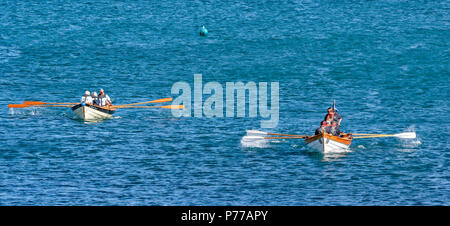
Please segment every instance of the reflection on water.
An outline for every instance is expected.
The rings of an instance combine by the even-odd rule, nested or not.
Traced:
[[[87,120],[81,119],[75,116],[71,116],[73,117],[69,117],[73,120],[81,122],[85,124],[91,124],[100,123],[105,121],[115,119],[113,118],[105,118],[91,119]]]
[[[351,149],[344,150],[342,151],[330,152],[326,153],[322,153],[313,149],[308,148],[307,146],[303,146],[300,150],[301,152],[314,159],[327,162],[337,161],[341,161],[342,159],[343,158],[347,156],[347,154],[353,152]]]
[[[322,161],[330,162],[335,161],[341,161],[343,157],[346,157],[349,152],[350,154],[350,151],[344,151],[346,152],[342,152],[328,153],[322,154],[323,158],[322,157]]]
[[[88,120],[87,120],[77,119],[76,120],[81,122],[85,124],[92,124],[99,123],[105,121],[105,119]]]

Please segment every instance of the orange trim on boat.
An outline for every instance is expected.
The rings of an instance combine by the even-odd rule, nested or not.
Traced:
[[[347,135],[344,135],[344,137],[341,137],[333,136],[329,134],[324,134],[324,137],[337,142],[344,144],[349,146],[351,144],[352,138]],[[323,135],[322,134],[316,135],[315,135],[304,139],[307,144],[312,142],[318,139],[322,138]]]

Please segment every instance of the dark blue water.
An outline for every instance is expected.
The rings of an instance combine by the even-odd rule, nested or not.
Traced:
[[[296,1],[269,3],[258,1],[132,1],[3,1],[0,7],[0,205],[450,205],[449,140],[450,22],[449,1]],[[85,90],[93,91],[104,88],[117,105],[169,97],[172,85],[180,80],[193,84],[193,73],[202,73],[204,82],[280,82],[280,119],[277,127],[266,131],[282,133],[311,134],[318,125],[334,98],[343,117],[342,128],[345,132],[364,133],[396,133],[414,130],[419,138],[411,140],[384,138],[354,140],[349,153],[329,156],[314,153],[305,148],[303,140],[287,140],[260,147],[241,146],[241,139],[247,129],[260,129],[260,118],[175,118],[167,109],[119,109],[114,119],[96,123],[83,123],[73,119],[69,109],[8,109],[7,104],[31,100],[54,102],[77,102]],[[204,24],[210,32],[206,38],[199,35],[199,28]]]

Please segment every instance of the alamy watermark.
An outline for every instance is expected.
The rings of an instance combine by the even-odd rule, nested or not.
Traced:
[[[177,105],[184,105],[184,109],[172,109],[172,113],[174,117],[225,117],[235,117],[235,98],[236,100],[236,117],[246,117],[246,93],[248,93],[248,117],[255,118],[259,115],[262,119],[260,123],[261,128],[274,128],[278,125],[279,115],[279,82],[270,82],[270,109],[268,105],[268,82],[259,82],[258,85],[254,82],[248,82],[245,84],[242,82],[226,82],[225,87],[225,110],[224,107],[224,89],[221,83],[215,82],[208,82],[203,87],[202,78],[202,74],[194,74],[194,86],[193,91],[188,82],[178,82],[174,83],[171,89],[171,93],[179,96],[174,99],[172,104]],[[203,94],[210,95],[203,102]],[[192,91],[194,100],[192,104]]]

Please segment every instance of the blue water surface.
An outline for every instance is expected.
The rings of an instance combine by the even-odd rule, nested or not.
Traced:
[[[450,5],[449,1],[205,1],[126,1],[48,0],[44,1],[1,1],[0,9],[0,205],[450,205],[449,145]],[[258,147],[242,145],[241,140],[247,129],[260,129],[260,118],[243,117],[219,118],[174,117],[168,109],[118,109],[114,119],[96,123],[84,123],[73,119],[70,109],[42,108],[8,109],[6,105],[29,100],[56,102],[77,102],[85,90],[95,91],[103,87],[116,104],[123,104],[172,97],[171,88],[175,82],[183,81],[193,84],[193,73],[202,73],[204,82],[279,82],[280,112],[278,127],[264,131],[283,133],[311,134],[319,124],[334,98],[343,118],[342,131],[358,133],[394,133],[413,131],[417,133],[418,139],[375,138],[354,140],[349,153],[329,156],[315,153],[305,148],[303,140],[285,140]],[[202,24],[210,31],[206,37],[198,35]]]

